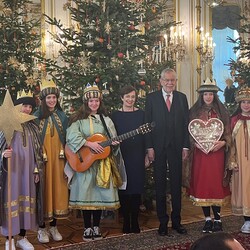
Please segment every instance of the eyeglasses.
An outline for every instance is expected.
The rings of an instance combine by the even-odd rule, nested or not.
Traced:
[[[174,82],[178,79],[165,79],[161,78],[161,81],[166,82]]]

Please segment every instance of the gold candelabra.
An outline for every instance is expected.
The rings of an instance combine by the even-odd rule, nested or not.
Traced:
[[[171,26],[169,30],[168,30],[163,34],[160,37],[158,44],[155,45],[152,50],[152,61],[156,63],[161,63],[165,61],[180,61],[184,60],[186,54],[185,39],[185,35],[182,29],[182,25],[180,24],[175,25],[177,26]]]
[[[203,31],[205,30],[201,27],[198,31],[200,34],[200,41],[196,49],[200,56],[200,59],[201,67],[203,67],[208,63],[212,63],[212,62],[214,59],[214,47],[216,46],[213,40],[212,36],[210,36],[208,32],[204,35]]]

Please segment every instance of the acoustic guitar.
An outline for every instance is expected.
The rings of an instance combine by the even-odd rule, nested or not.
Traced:
[[[101,142],[99,143],[104,149],[105,150],[101,153],[97,153],[92,150],[88,147],[85,146],[81,147],[77,153],[73,153],[67,144],[66,143],[65,150],[65,154],[68,161],[73,170],[77,172],[83,172],[87,170],[94,162],[94,161],[104,159],[108,157],[110,153],[111,150],[110,145],[111,145],[113,141],[122,141],[129,138],[139,134],[144,134],[150,132],[153,128],[155,124],[153,123],[147,123],[140,126],[140,127],[136,129],[121,135],[117,136],[113,138],[109,139],[107,137],[102,134],[98,133],[94,134],[86,139],[87,141],[94,142]]]

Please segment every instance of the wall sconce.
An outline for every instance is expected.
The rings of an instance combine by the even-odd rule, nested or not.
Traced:
[[[211,37],[208,32],[204,35],[202,26],[198,31],[200,34],[200,43],[196,48],[197,52],[200,54],[201,60],[201,66],[204,67],[207,63],[211,63],[214,59],[214,48],[216,45],[213,41],[212,35]]]

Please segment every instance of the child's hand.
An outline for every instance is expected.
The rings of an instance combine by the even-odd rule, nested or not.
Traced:
[[[5,151],[4,149],[3,156],[3,157],[8,158],[12,157],[12,149],[6,149]]]

